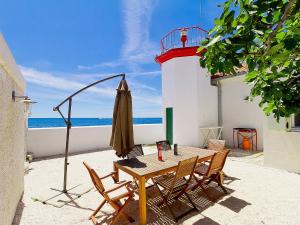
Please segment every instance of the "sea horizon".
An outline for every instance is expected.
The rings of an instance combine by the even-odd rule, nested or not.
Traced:
[[[33,117],[35,118],[30,117],[29,119],[28,117],[28,128],[40,128],[61,127],[65,127],[66,125],[63,119],[62,118],[54,117]],[[87,126],[98,126],[111,125],[112,123],[112,118],[106,117],[108,118],[102,117],[103,118],[91,117],[76,117],[71,119],[71,122],[73,127]],[[160,117],[134,117],[133,120],[133,124],[161,124],[162,122],[162,118]]]

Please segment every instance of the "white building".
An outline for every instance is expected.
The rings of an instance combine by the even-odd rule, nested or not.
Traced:
[[[206,140],[206,134],[208,130],[219,126],[223,127],[222,138],[226,140],[227,146],[231,147],[237,147],[236,133],[233,133],[233,128],[251,128],[256,130],[257,134],[257,150],[264,150],[265,160],[265,165],[295,172],[300,172],[300,133],[296,126],[300,126],[298,116],[287,119],[288,125],[286,129],[286,119],[282,119],[282,124],[277,124],[275,120],[271,118],[266,118],[262,110],[258,105],[258,100],[251,102],[244,99],[249,95],[251,87],[244,83],[246,71],[242,72],[236,76],[211,77],[206,70],[200,67],[199,60],[201,53],[197,53],[198,44],[206,33],[201,28],[196,27],[176,29],[166,35],[161,41],[161,55],[157,56],[155,60],[161,65],[162,75],[163,122],[165,138],[172,142],[182,145],[202,146]],[[233,142],[235,137],[235,146]],[[256,149],[255,143],[253,146]]]
[[[20,96],[24,95],[25,89],[25,81],[3,37],[0,32],[0,224],[12,224],[15,212],[19,201],[23,193],[24,187],[25,136],[26,125],[25,104],[21,101],[18,100],[14,101],[12,97],[13,91],[16,95]]]

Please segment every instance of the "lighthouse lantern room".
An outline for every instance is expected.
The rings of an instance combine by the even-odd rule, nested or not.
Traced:
[[[206,31],[199,27],[186,27],[175,29],[165,35],[161,40],[161,54],[155,58],[155,61],[161,65],[162,77],[163,123],[165,138],[172,143],[176,143],[180,145],[198,146],[202,146],[204,138],[199,127],[218,126],[218,105],[217,87],[211,85],[211,79],[206,69],[201,68],[199,62],[202,52],[196,52],[203,38],[204,39],[207,33]]]

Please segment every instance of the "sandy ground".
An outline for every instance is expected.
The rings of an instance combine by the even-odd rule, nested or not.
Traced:
[[[230,177],[225,180],[225,186],[230,190],[230,194],[224,195],[221,190],[213,185],[208,187],[209,193],[214,196],[215,202],[207,201],[200,188],[190,193],[199,210],[181,219],[178,224],[194,224],[215,225],[219,224],[238,225],[253,225],[264,224],[273,225],[277,224],[284,225],[300,225],[300,175],[261,166],[263,154],[248,156],[242,154],[228,158],[224,170]],[[87,219],[103,198],[93,189],[81,197],[63,206],[66,200],[73,199],[77,196],[71,194],[70,196],[60,195],[48,201],[46,205],[33,199],[45,200],[60,193],[50,188],[61,189],[63,178],[63,158],[54,158],[31,162],[29,172],[25,176],[25,188],[24,195],[16,213],[14,225],[80,225],[93,224]],[[82,193],[92,188],[92,183],[81,161],[86,161],[102,175],[112,171],[112,161],[117,159],[112,150],[108,150],[71,156],[70,161],[68,181],[68,188],[75,187],[71,193]],[[165,207],[159,209],[156,205],[160,198],[155,188],[149,188],[147,194],[148,214],[148,224],[176,224]],[[100,224],[106,224],[111,220],[112,211],[109,205],[105,205],[98,218]],[[137,221],[131,224],[138,224],[138,196],[133,200],[126,211]],[[174,203],[174,207],[181,212],[189,208],[183,197],[179,202]],[[121,179],[132,179],[121,172]],[[155,151],[149,147],[144,152],[149,153]],[[121,219],[119,224],[130,224]],[[110,186],[109,181],[106,185]]]

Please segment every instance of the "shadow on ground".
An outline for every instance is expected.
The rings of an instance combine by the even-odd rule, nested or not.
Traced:
[[[249,205],[251,205],[251,203],[249,203],[241,199],[231,196],[225,200],[218,203],[219,204],[237,213],[238,213],[244,208]]]
[[[212,201],[208,200],[202,190],[199,188],[192,192],[190,190],[189,194],[191,198],[197,207],[197,211],[192,212],[181,219],[176,223],[173,219],[171,215],[166,206],[157,206],[162,200],[157,190],[153,187],[147,189],[147,220],[148,224],[153,225],[169,225],[182,224],[182,222],[200,214],[209,207],[213,205],[217,202],[223,206],[235,212],[238,212],[245,207],[250,204],[245,201],[231,196],[225,200],[222,201],[223,198],[233,193],[233,190],[227,188],[229,194],[224,194],[221,188],[220,188],[214,184],[211,184],[206,187],[207,192],[212,199]],[[175,215],[179,215],[188,210],[192,207],[184,195],[177,201],[172,202],[172,209],[174,209]],[[136,199],[130,203],[130,205],[125,211],[135,219],[135,223],[130,223],[122,219],[120,220],[118,224],[138,224],[138,211],[139,213],[138,204],[138,200]],[[100,224],[109,224],[112,218],[112,213],[99,212],[97,219]],[[220,224],[210,218],[205,216],[201,215],[202,219],[194,219],[196,220],[190,224],[193,224],[217,225]]]
[[[22,216],[25,205],[23,201],[23,194],[18,204],[14,218],[12,225],[19,225],[21,221]]]

